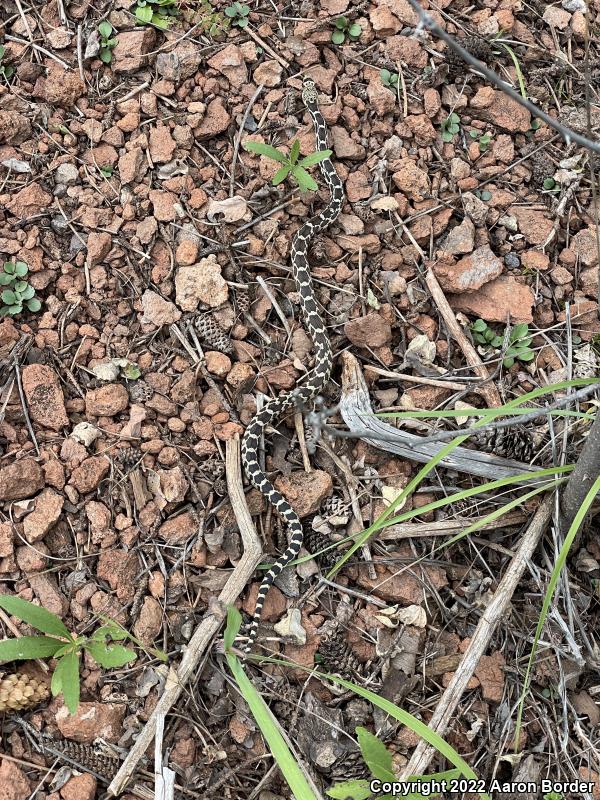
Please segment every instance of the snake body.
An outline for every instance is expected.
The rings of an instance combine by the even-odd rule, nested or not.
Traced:
[[[311,239],[326,228],[339,216],[344,200],[343,185],[330,159],[326,158],[319,163],[321,172],[330,192],[330,202],[321,212],[305,221],[294,237],[291,249],[292,272],[299,296],[305,322],[313,342],[315,353],[314,366],[294,390],[267,402],[250,422],[243,437],[241,450],[243,467],[250,482],[263,494],[285,521],[289,534],[289,546],[265,575],[259,588],[254,615],[248,628],[245,652],[249,654],[255,641],[263,605],[270,587],[287,564],[297,557],[303,542],[303,530],[300,518],[283,496],[272,484],[261,468],[258,458],[259,440],[266,426],[272,423],[291,406],[307,404],[319,393],[328,382],[332,365],[331,345],[324,322],[318,310],[307,254]],[[317,151],[327,150],[327,128],[318,106],[318,97],[314,81],[306,77],[303,82],[302,99],[313,121]]]

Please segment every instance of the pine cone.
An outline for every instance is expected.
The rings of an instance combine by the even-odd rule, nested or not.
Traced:
[[[338,675],[349,680],[353,680],[362,673],[362,667],[360,663],[353,653],[344,635],[343,629],[338,629],[322,640],[319,646],[318,651],[323,660],[323,665],[328,672]]]
[[[537,448],[531,435],[526,428],[519,426],[512,428],[504,428],[485,431],[475,437],[478,447],[493,454],[527,463],[531,462],[536,452]]]
[[[117,453],[115,459],[124,472],[129,472],[138,466],[143,456],[142,452],[139,447],[129,446],[120,449]]]
[[[334,763],[328,772],[328,776],[334,781],[362,780],[369,779],[371,774],[369,769],[365,762],[360,750],[353,750],[346,753]]]
[[[321,553],[319,551],[324,549],[332,544],[331,540],[324,534],[314,530],[310,523],[305,524],[304,537],[304,545],[309,552],[313,554],[322,571],[328,572],[336,563],[340,555],[335,548]]]
[[[250,310],[250,292],[248,288],[242,288],[238,287],[236,290],[236,303],[239,315],[242,315]]]
[[[529,164],[531,169],[531,184],[536,187],[541,187],[545,179],[554,175],[555,167],[550,157],[542,150],[534,153],[529,160]]]
[[[0,712],[9,710],[14,711],[21,711],[25,709],[34,707],[48,698],[50,693],[49,685],[42,682],[26,674],[18,673],[11,673],[0,676]]]
[[[492,46],[488,41],[477,36],[468,36],[463,39],[457,40],[459,44],[473,56],[487,66],[493,61],[494,57]],[[467,63],[455,51],[448,48],[446,52],[446,60],[451,70],[466,70],[468,67]]]
[[[322,511],[323,515],[327,520],[331,524],[335,526],[343,526],[350,520],[350,506],[341,496],[335,495],[325,499],[322,505]]]
[[[46,745],[45,749],[50,753],[62,755],[66,761],[70,761],[83,770],[92,772],[110,782],[118,770],[120,765],[119,759],[102,753],[90,745],[66,739],[62,740],[54,740],[42,743]]]
[[[195,325],[201,339],[212,348],[227,354],[232,353],[232,347],[230,339],[215,321],[213,317],[209,314],[205,314],[195,319]]]
[[[129,385],[128,388],[130,400],[134,403],[141,403],[146,402],[152,398],[154,394],[154,389],[146,382],[142,380],[138,380]]]

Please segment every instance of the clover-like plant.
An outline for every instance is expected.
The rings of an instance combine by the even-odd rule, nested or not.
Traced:
[[[453,112],[441,123],[441,137],[444,142],[450,142],[459,131],[460,116],[457,113]]]
[[[29,311],[36,312],[41,309],[41,302],[35,295],[35,289],[24,279],[28,272],[28,265],[24,261],[4,262],[0,276],[1,297],[0,316],[17,315],[23,311],[24,305]]]
[[[112,50],[118,43],[118,38],[111,38],[114,31],[112,24],[108,20],[104,20],[98,24],[98,31],[100,38],[100,52],[99,57],[105,64],[109,64],[112,60]]]
[[[478,130],[474,129],[469,131],[469,134],[472,139],[477,140],[479,145],[479,149],[482,153],[486,151],[492,139],[492,135],[488,133],[483,133]]]
[[[53,697],[62,693],[68,710],[73,714],[77,710],[80,695],[79,668],[82,649],[87,651],[100,666],[106,669],[120,667],[136,658],[134,650],[115,643],[128,637],[133,639],[128,632],[114,621],[108,620],[90,636],[79,636],[70,632],[59,617],[46,609],[16,596],[2,595],[0,599],[0,608],[45,634],[38,636],[28,636],[0,641],[0,662],[7,661],[54,657],[57,661],[51,680],[51,690]]]
[[[232,25],[236,25],[241,28],[245,28],[248,24],[249,21],[248,16],[250,12],[250,7],[237,1],[228,6],[224,11],[225,15],[232,20]]]
[[[244,148],[250,152],[266,156],[282,164],[273,177],[272,184],[276,186],[281,183],[291,174],[296,181],[300,189],[307,191],[316,191],[318,187],[317,183],[307,171],[306,168],[317,164],[330,156],[333,151],[329,150],[317,151],[299,160],[300,150],[300,140],[295,140],[288,155],[269,145],[255,141],[249,141],[244,144]]]
[[[398,85],[399,81],[399,74],[394,73],[387,69],[381,69],[380,74],[380,78],[384,86],[385,86],[395,91]]]
[[[334,44],[339,45],[344,44],[346,37],[351,41],[355,41],[359,39],[362,33],[362,27],[357,23],[352,23],[346,16],[342,16],[335,19],[334,22],[335,29],[331,35],[331,40]]]
[[[503,354],[503,366],[508,369],[518,360],[524,363],[531,362],[535,357],[534,351],[530,349],[532,338],[526,323],[514,325],[508,337],[508,345]],[[504,342],[504,338],[489,327],[483,319],[477,319],[470,327],[473,339],[476,343],[486,348],[497,350],[501,348]]]
[[[163,30],[167,29],[170,25],[173,17],[179,13],[175,0],[136,0],[134,12],[137,21],[142,24],[151,24]]]
[[[8,79],[13,75],[15,71],[14,66],[7,64],[3,63],[4,56],[6,52],[6,48],[0,44],[0,77]]]

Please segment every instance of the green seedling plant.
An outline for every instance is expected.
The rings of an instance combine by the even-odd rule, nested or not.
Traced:
[[[394,91],[396,90],[399,83],[399,74],[394,73],[387,69],[381,69],[380,74],[380,78],[384,86],[389,88]]]
[[[175,0],[136,0],[134,12],[137,21],[141,24],[151,24],[160,29],[165,30],[170,26],[173,17],[179,13]]]
[[[531,362],[536,355],[530,348],[532,340],[527,324],[523,323],[513,327],[508,338],[508,347],[504,353],[503,366],[508,369],[517,361],[525,363]],[[474,341],[484,347],[497,350],[503,346],[504,338],[491,329],[483,319],[477,319],[470,328]]]
[[[317,183],[308,172],[306,168],[317,164],[331,156],[332,150],[317,151],[299,160],[300,150],[300,141],[295,139],[288,155],[267,144],[255,141],[249,141],[244,144],[244,148],[250,152],[266,156],[282,164],[273,177],[272,183],[275,187],[281,183],[290,175],[295,179],[300,189],[304,191],[316,191],[318,187]]]
[[[553,177],[546,177],[543,181],[542,185],[544,190],[551,192],[556,193],[560,191],[560,187],[557,183]]]
[[[3,62],[6,51],[6,48],[0,44],[0,77],[8,79],[13,75],[15,71],[14,66],[8,64],[4,64]]]
[[[351,41],[355,41],[359,39],[362,33],[362,27],[357,23],[353,23],[346,17],[342,16],[335,19],[334,23],[335,29],[331,35],[331,41],[337,45],[343,45],[347,38]]]
[[[225,9],[224,12],[227,17],[231,19],[233,25],[236,25],[241,28],[245,28],[247,26],[249,21],[248,16],[250,12],[250,8],[246,5],[236,1]]]
[[[110,22],[103,20],[98,26],[98,31],[100,38],[100,51],[99,56],[102,62],[108,65],[112,60],[112,51],[118,43],[118,39],[112,37],[114,30]]]
[[[9,315],[14,316],[22,312],[25,306],[29,311],[36,312],[41,309],[41,302],[35,295],[35,289],[24,279],[28,272],[28,265],[22,261],[14,262],[4,262],[0,276],[0,283],[2,304],[0,308],[0,317]]]
[[[457,113],[453,112],[441,123],[441,137],[443,142],[451,142],[455,136],[459,131],[460,116]]]
[[[477,140],[479,145],[479,149],[482,153],[486,151],[492,139],[492,135],[488,133],[483,133],[475,129],[468,132],[472,139]]]
[[[28,636],[0,641],[0,662],[52,657],[58,660],[51,679],[51,692],[55,697],[62,693],[66,705],[70,713],[74,714],[78,708],[80,694],[79,667],[81,654],[84,650],[104,669],[122,667],[136,658],[136,652],[117,643],[130,636],[126,630],[112,620],[108,620],[90,636],[79,636],[70,632],[59,617],[44,608],[16,596],[2,595],[0,599],[0,608],[46,635]]]

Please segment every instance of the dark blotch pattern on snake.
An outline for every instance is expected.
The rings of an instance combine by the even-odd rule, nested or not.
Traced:
[[[330,159],[326,158],[319,164],[322,175],[330,191],[330,202],[322,211],[305,222],[294,236],[291,251],[291,262],[294,280],[299,294],[305,322],[311,336],[315,351],[315,365],[296,388],[290,392],[267,402],[250,422],[243,437],[241,449],[244,469],[251,483],[263,494],[285,521],[289,532],[289,546],[264,577],[258,593],[254,615],[247,631],[248,640],[244,652],[250,652],[256,638],[261,613],[268,590],[282,570],[299,554],[303,541],[303,527],[297,514],[281,494],[275,488],[261,469],[258,459],[258,449],[260,438],[266,426],[273,423],[282,413],[296,404],[300,406],[307,404],[322,390],[329,380],[332,364],[331,346],[324,322],[320,315],[315,296],[307,255],[312,238],[324,230],[339,216],[344,200],[343,185]],[[303,82],[302,99],[313,121],[317,151],[327,150],[327,127],[318,107],[316,86],[311,79],[307,78]]]

